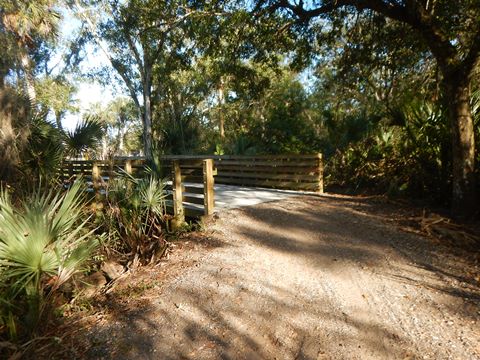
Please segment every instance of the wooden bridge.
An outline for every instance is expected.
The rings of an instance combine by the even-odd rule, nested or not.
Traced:
[[[162,156],[160,160],[163,174],[167,181],[168,205],[176,218],[208,216],[213,215],[214,207],[223,208],[254,204],[265,201],[275,200],[296,194],[296,191],[323,192],[323,164],[321,154],[307,155],[222,156]],[[110,160],[65,160],[61,170],[61,177],[65,182],[81,174],[91,185],[93,191],[98,192],[104,191],[106,183],[121,169],[135,177],[142,177],[147,163],[143,157],[121,157]]]

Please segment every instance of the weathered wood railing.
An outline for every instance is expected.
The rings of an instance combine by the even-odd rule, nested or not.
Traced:
[[[190,217],[211,216],[214,211],[214,176],[213,162],[211,159],[191,160],[186,159],[182,160],[171,160],[170,165],[172,182],[171,189],[171,198],[173,205],[173,213],[178,221],[183,221],[185,216]]]
[[[215,180],[217,183],[226,184],[263,187],[294,190],[301,190],[323,192],[323,163],[321,154],[315,154],[313,155],[286,155],[264,156],[225,156],[213,157],[218,172]]]
[[[162,156],[160,160],[165,177],[172,182],[169,199],[171,206],[172,212],[178,216],[189,216],[212,215],[214,205],[213,194],[214,174],[216,183],[224,184],[308,191],[323,192],[323,165],[321,153],[311,155],[281,155],[247,156],[208,155],[192,156]],[[117,158],[112,161],[75,160],[66,160],[62,170],[63,179],[67,179],[81,174],[92,184],[92,188],[97,192],[101,192],[106,182],[121,168],[135,177],[143,176],[145,165],[145,159],[140,157]]]
[[[219,155],[185,156],[164,156],[164,159],[210,159],[214,160],[214,165],[217,170],[215,181],[218,184],[237,185],[295,190],[313,191],[323,193],[323,163],[322,154],[313,154],[311,155],[271,155],[249,156]]]
[[[162,171],[167,181],[167,209],[174,214],[176,219],[182,223],[186,217],[212,216],[214,209],[214,178],[213,159],[185,159],[163,159],[163,166]],[[81,160],[65,160],[61,170],[62,180],[66,182],[80,175],[84,178],[92,191],[99,195],[106,191],[108,182],[121,169],[135,177],[140,177],[144,175],[145,165],[145,160],[140,158],[124,158],[111,161]]]

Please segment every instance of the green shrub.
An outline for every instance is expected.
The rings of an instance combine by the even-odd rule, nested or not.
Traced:
[[[167,195],[164,182],[151,173],[143,178],[137,179],[126,173],[122,173],[115,177],[109,184],[106,195],[105,205],[98,220],[105,230],[110,235],[106,250],[116,252],[130,261],[139,262],[144,264],[152,261],[163,253],[167,245],[163,233],[163,228],[166,210],[166,199]]]
[[[351,144],[342,151],[338,151],[329,161],[327,165],[327,186],[335,184],[344,187],[350,187],[351,190],[368,189],[393,195],[406,195],[441,200],[449,193],[450,180],[449,169],[451,165],[450,156],[450,136],[446,119],[440,108],[427,104],[421,104],[413,103],[401,112],[403,126],[380,126],[360,141]]]
[[[97,243],[92,231],[88,230],[83,208],[84,204],[80,182],[76,182],[69,190],[60,195],[54,191],[37,190],[33,195],[25,197],[14,203],[6,189],[0,189],[0,333],[2,337],[14,340],[31,336],[36,332],[39,322],[47,320],[53,309],[55,297],[60,287],[76,273],[81,271],[83,265],[89,258]]]

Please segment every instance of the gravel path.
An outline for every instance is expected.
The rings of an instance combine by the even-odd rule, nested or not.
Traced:
[[[105,354],[91,352],[90,357],[140,359],[480,359],[480,291],[477,284],[466,283],[455,273],[456,259],[436,253],[434,246],[425,239],[400,231],[368,212],[368,205],[358,203],[352,198],[336,196],[302,196],[230,211],[223,213],[213,226],[213,236],[219,244],[193,265],[163,285],[145,307],[131,312],[102,330],[95,330],[95,336],[113,337],[118,340]]]

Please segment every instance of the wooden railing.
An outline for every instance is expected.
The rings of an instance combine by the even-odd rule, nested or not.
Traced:
[[[311,155],[272,155],[250,156],[219,155],[185,156],[163,156],[163,160],[202,159],[208,158],[214,160],[214,166],[217,171],[215,178],[215,183],[220,184],[274,188],[281,189],[311,191],[323,193],[323,163],[322,154],[313,154]]]
[[[296,190],[323,192],[323,165],[321,153],[311,155],[281,155],[247,156],[208,155],[192,156],[162,156],[160,160],[164,175],[171,182],[169,186],[171,210],[176,216],[198,217],[204,215],[212,215],[214,206],[213,193],[214,175],[216,183],[223,184]],[[121,168],[135,177],[143,176],[145,165],[145,159],[140,157],[123,157],[112,161],[70,160],[65,161],[61,171],[63,178],[68,179],[82,174],[97,193],[102,191],[110,178]]]
[[[167,210],[175,215],[175,219],[179,222],[183,222],[186,217],[192,217],[211,216],[214,211],[214,178],[213,159],[185,159],[164,159],[163,173],[167,181]],[[90,190],[100,197],[106,190],[108,182],[121,169],[135,177],[144,176],[145,160],[141,158],[125,158],[112,161],[78,160],[65,160],[60,173],[62,180],[67,183],[80,175],[86,180]]]
[[[321,154],[316,154],[312,155],[244,156],[223,156],[213,157],[217,171],[216,182],[222,184],[250,186],[295,190],[323,192],[323,163]]]
[[[183,159],[185,160],[173,160],[170,162],[171,166],[172,189],[171,198],[173,205],[173,214],[178,221],[183,222],[186,216],[190,217],[211,216],[214,211],[214,176],[213,162],[211,159],[193,160]]]

